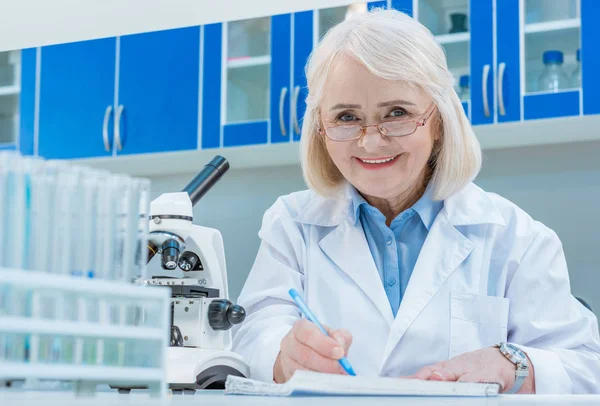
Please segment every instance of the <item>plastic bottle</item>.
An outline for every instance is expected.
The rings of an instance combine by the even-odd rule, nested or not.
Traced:
[[[459,87],[458,94],[461,101],[466,101],[470,100],[469,76],[470,75],[461,75],[459,79]]]
[[[569,80],[563,70],[562,64],[564,60],[563,53],[560,51],[554,50],[544,51],[543,58],[545,68],[539,79],[539,91],[545,91],[558,92],[558,91],[569,87]]]
[[[580,49],[577,49],[576,56],[577,63],[576,67],[572,73],[571,76],[571,83],[572,87],[576,88],[580,88],[581,86],[581,79],[580,58]]]

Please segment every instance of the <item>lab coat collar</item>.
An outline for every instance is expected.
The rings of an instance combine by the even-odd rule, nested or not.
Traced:
[[[453,195],[444,200],[442,212],[444,212],[451,225],[458,226],[485,224],[491,224],[506,225],[505,221],[488,194],[473,183],[469,183]],[[295,216],[295,221],[306,224],[329,227],[339,225],[347,219],[355,224],[357,220],[351,193],[352,185],[346,184],[340,188],[337,198],[328,198],[315,194],[309,203]]]

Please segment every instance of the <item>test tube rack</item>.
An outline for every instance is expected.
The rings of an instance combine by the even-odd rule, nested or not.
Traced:
[[[77,395],[89,395],[95,393],[99,384],[107,384],[113,387],[145,388],[153,397],[164,397],[167,392],[166,375],[166,352],[169,344],[170,300],[170,290],[159,287],[143,286],[120,281],[99,280],[40,272],[0,268],[0,353],[0,382],[23,380],[27,382],[68,381]],[[66,298],[76,314],[75,319],[50,319],[43,317],[43,298],[48,295],[53,298]],[[68,352],[63,359],[46,359],[41,352],[41,346],[44,341],[52,340],[67,343]],[[85,343],[94,345],[94,355],[85,360],[84,352]],[[99,310],[95,319],[85,314],[85,309],[90,307]],[[137,315],[135,323],[126,317],[133,309]],[[110,357],[111,350],[120,354]]]

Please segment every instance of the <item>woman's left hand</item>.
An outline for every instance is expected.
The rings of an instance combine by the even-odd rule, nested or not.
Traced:
[[[498,348],[485,348],[457,356],[447,361],[443,361],[433,365],[423,367],[414,375],[410,378],[426,380],[448,381],[471,382],[494,382],[499,383],[502,387],[501,391],[504,392],[510,389],[514,385],[516,366],[503,356],[500,352]],[[535,393],[535,383],[533,366],[528,358],[529,366],[529,374],[518,393],[521,394],[528,394]]]

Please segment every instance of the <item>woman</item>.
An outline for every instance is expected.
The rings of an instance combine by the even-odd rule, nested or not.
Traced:
[[[572,297],[562,245],[555,233],[500,196],[485,192],[472,183],[481,166],[481,151],[454,89],[443,51],[426,28],[402,13],[389,10],[353,16],[331,30],[314,51],[307,66],[309,92],[301,142],[303,172],[310,189],[279,198],[263,217],[260,251],[239,300],[249,313],[245,322],[235,332],[234,349],[247,359],[254,379],[284,382],[298,369],[344,374],[337,360],[345,354],[358,375],[408,377],[434,380],[499,382],[504,393],[587,393],[600,391],[600,346],[596,317]],[[291,287],[300,292],[319,320],[330,327],[330,338],[304,319],[288,293]]]

